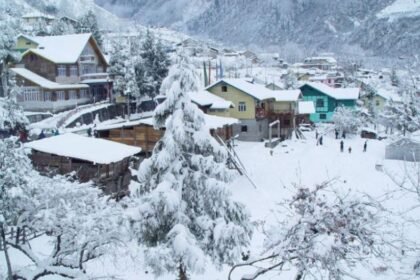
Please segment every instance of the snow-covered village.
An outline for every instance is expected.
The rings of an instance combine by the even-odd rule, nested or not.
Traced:
[[[407,280],[420,278],[420,0],[170,0],[0,0],[0,280],[154,280],[322,280]]]

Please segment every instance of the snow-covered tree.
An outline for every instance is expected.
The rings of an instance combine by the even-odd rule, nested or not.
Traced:
[[[140,53],[140,57],[135,68],[136,70],[136,77],[141,96],[153,97],[159,94],[159,92],[163,79],[167,76],[168,72],[168,68],[170,64],[169,59],[163,48],[161,42],[156,40],[153,34],[148,30],[146,34],[145,38],[141,46]]]
[[[73,25],[68,23],[65,21],[61,19],[60,20],[56,20],[52,23],[51,28],[51,35],[62,35],[73,34],[75,33],[75,29]]]
[[[415,91],[409,91],[402,94],[402,102],[397,102],[389,101],[385,106],[384,110],[380,116],[381,121],[386,127],[395,128],[401,131],[405,135],[409,132],[413,132],[420,129],[420,101]]]
[[[354,267],[360,265],[376,271],[388,269],[387,258],[392,251],[392,247],[385,245],[387,236],[384,229],[385,224],[383,208],[379,203],[366,196],[358,197],[348,191],[342,197],[329,187],[329,183],[327,182],[310,189],[305,187],[297,187],[295,195],[284,203],[285,208],[290,211],[286,218],[265,231],[267,236],[265,242],[267,257],[234,266],[228,275],[231,280],[232,273],[242,267],[255,267],[255,272],[240,279],[247,280],[256,279],[267,273],[281,273],[285,270],[295,272],[295,280],[310,279],[358,279],[353,273]],[[282,214],[286,211],[282,208]]]
[[[0,97],[5,97],[8,91],[7,86],[9,78],[9,71],[8,71],[10,63],[16,63],[20,58],[19,53],[15,50],[16,38],[19,32],[19,27],[17,21],[13,19],[6,13],[1,15],[0,16],[0,28],[1,32],[0,41],[0,74],[1,78]]]
[[[14,74],[9,71],[6,90],[8,91],[5,97],[0,97],[0,129],[10,129],[12,130],[16,128],[23,127],[28,124],[28,120],[24,114],[23,108],[17,103],[17,97],[20,92],[20,88],[16,85],[15,78]]]
[[[156,108],[154,118],[155,128],[166,128],[164,136],[156,145],[151,157],[142,162],[138,175],[140,186],[137,196],[138,206],[137,215],[133,217],[133,229],[139,240],[146,248],[145,263],[157,274],[169,271],[175,273],[181,264],[186,270],[199,272],[203,270],[208,259],[217,264],[232,263],[240,256],[243,247],[248,245],[252,231],[248,214],[243,205],[232,200],[231,194],[225,185],[232,180],[232,173],[226,166],[227,153],[209,133],[205,125],[203,113],[190,101],[188,92],[196,90],[199,79],[186,57],[181,57],[178,63],[170,69],[168,77],[162,82],[162,93],[166,93],[166,100]]]
[[[16,279],[28,280],[41,279],[50,275],[56,275],[72,279],[91,279],[86,273],[86,265],[89,261],[111,252],[119,245],[125,224],[120,205],[116,202],[103,195],[101,191],[88,183],[82,184],[71,182],[60,176],[52,178],[45,177],[33,170],[29,160],[20,144],[11,138],[0,141],[0,210],[3,251],[9,255],[9,272]],[[33,245],[40,237],[48,241],[48,245],[43,247],[41,252],[34,250]],[[8,254],[11,250],[17,251],[21,254]]]
[[[285,76],[284,74],[283,80],[284,86],[285,84],[285,89],[297,89],[299,86],[298,81],[296,75],[296,74],[289,70]]]
[[[343,106],[338,106],[334,112],[333,119],[334,125],[337,130],[346,132],[351,133],[357,132],[357,131],[361,124],[361,120],[358,111],[352,108],[350,108]]]
[[[103,41],[103,37],[101,32],[99,29],[97,20],[96,16],[92,10],[89,10],[89,11],[78,19],[78,25],[76,29],[77,33],[92,33],[93,37],[101,48]]]
[[[128,51],[122,43],[122,42],[118,40],[114,40],[112,43],[112,48],[110,54],[110,58],[108,70],[109,75],[113,78],[113,91],[120,95],[124,94],[125,83],[124,77],[127,71],[126,66],[126,62],[128,61],[129,57]]]

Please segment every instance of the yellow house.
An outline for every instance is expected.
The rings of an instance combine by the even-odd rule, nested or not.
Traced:
[[[366,95],[362,97],[361,98],[361,99],[365,105],[370,111],[374,113],[381,112],[384,110],[385,106],[388,102],[394,102],[398,103],[402,102],[401,98],[397,93],[383,89],[379,89],[376,94],[372,95]]]
[[[38,47],[38,43],[29,36],[24,35],[20,34],[17,38],[15,49],[22,53],[29,49]]]
[[[237,118],[242,123],[233,127],[234,134],[237,134],[241,140],[258,141],[268,136],[268,111],[269,101],[274,100],[273,91],[268,89],[263,85],[256,84],[252,82],[242,79],[221,79],[206,88],[206,90],[219,97],[231,102],[234,105],[229,110],[230,117]]]

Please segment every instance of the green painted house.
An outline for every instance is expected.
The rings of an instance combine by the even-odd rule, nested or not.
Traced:
[[[310,120],[315,123],[324,122],[331,122],[335,110],[338,106],[342,106],[354,108],[359,97],[360,88],[333,88],[325,84],[321,83],[312,82],[308,82],[300,87],[303,97],[304,101],[312,101],[315,106],[315,113],[310,114]]]

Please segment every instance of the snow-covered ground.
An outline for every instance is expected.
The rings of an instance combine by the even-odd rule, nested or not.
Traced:
[[[257,226],[255,231],[251,248],[251,258],[258,258],[264,252],[263,245],[264,235],[262,231],[262,224],[269,225],[285,218],[278,203],[290,198],[294,191],[294,185],[303,185],[310,188],[325,181],[335,180],[334,188],[345,194],[349,189],[359,194],[365,193],[381,201],[386,209],[395,213],[403,212],[417,203],[416,197],[398,192],[396,186],[386,173],[403,174],[404,162],[384,160],[386,141],[368,140],[367,153],[362,152],[365,140],[355,136],[344,140],[345,146],[345,152],[341,153],[339,147],[339,140],[334,139],[333,133],[324,135],[324,146],[316,146],[314,132],[306,132],[307,140],[287,140],[272,150],[274,155],[270,155],[270,150],[261,142],[238,142],[236,150],[247,170],[250,177],[257,187],[255,189],[245,176],[238,176],[231,187],[234,198],[246,204]],[[156,278],[142,268],[141,259],[141,250],[133,246],[128,251],[121,252],[120,257],[102,260],[89,267],[99,274],[114,274],[123,279],[132,280],[139,279],[150,280]],[[210,266],[203,275],[190,275],[191,279],[213,280],[226,279],[230,267],[225,267],[220,270]],[[371,274],[362,268],[355,269],[354,273],[364,279],[403,279],[399,273],[388,271],[377,275]],[[279,276],[275,274],[268,274],[260,279],[292,279],[291,272],[286,271]],[[251,272],[243,269],[233,275],[233,279],[239,280],[241,275]],[[406,233],[412,237],[419,231],[408,227]],[[175,275],[168,275],[158,278],[164,280],[174,279]],[[378,171],[375,167],[378,163],[383,165],[385,172]],[[352,153],[348,154],[348,146],[352,146]],[[409,212],[414,216],[420,212]]]

